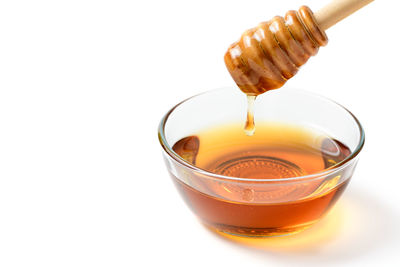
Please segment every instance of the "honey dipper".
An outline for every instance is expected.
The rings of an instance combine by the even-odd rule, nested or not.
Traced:
[[[241,90],[249,96],[256,96],[270,90],[279,88],[284,85],[286,81],[295,75],[300,67],[307,62],[309,58],[317,53],[320,46],[325,46],[328,41],[325,31],[336,23],[373,1],[374,0],[335,0],[314,14],[309,7],[303,6],[297,11],[288,11],[284,17],[276,16],[269,21],[260,23],[257,27],[248,30],[244,32],[239,41],[231,45],[226,53],[224,58],[226,66],[232,77]]]

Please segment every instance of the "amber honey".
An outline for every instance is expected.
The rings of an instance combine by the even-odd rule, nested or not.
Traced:
[[[259,122],[255,134],[251,136],[244,134],[242,124],[220,126],[183,138],[175,143],[173,150],[187,161],[201,169],[224,177],[207,178],[203,175],[193,175],[183,181],[173,176],[175,184],[189,206],[198,217],[208,226],[221,231],[245,236],[269,236],[297,232],[311,225],[327,212],[344,190],[349,179],[342,180],[340,172],[330,176],[325,172],[349,156],[351,152],[346,145],[320,132],[304,127]],[[293,177],[306,177],[294,182]],[[234,177],[231,181],[228,177]]]

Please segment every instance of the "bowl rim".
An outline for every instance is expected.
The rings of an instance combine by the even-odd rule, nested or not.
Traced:
[[[208,171],[198,167],[186,161],[177,154],[167,142],[164,129],[170,115],[181,105],[190,100],[199,96],[221,90],[225,90],[229,88],[235,88],[233,87],[222,87],[219,88],[208,90],[185,99],[174,106],[162,117],[158,127],[158,139],[164,151],[173,159],[180,164],[192,170],[211,178],[222,180],[226,180],[248,182],[269,182],[290,181],[309,180],[307,179],[319,178],[323,177],[335,171],[341,170],[350,164],[358,155],[364,146],[365,140],[365,132],[360,122],[355,115],[342,105],[333,100],[313,92],[311,92],[301,89],[290,88],[292,89],[306,94],[326,100],[340,107],[350,115],[356,123],[358,127],[360,135],[359,141],[353,152],[343,160],[328,168],[322,170],[322,171],[306,175],[286,178],[266,178],[262,179],[254,178],[243,178],[227,176],[214,173]]]

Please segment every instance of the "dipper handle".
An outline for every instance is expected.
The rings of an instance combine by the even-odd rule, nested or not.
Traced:
[[[337,23],[358,10],[363,7],[374,1],[372,0],[334,0],[327,5],[321,9],[314,13],[314,15],[319,26],[321,29],[326,30]]]

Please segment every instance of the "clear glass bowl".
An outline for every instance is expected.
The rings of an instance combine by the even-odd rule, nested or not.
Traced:
[[[301,90],[284,88],[267,92],[257,98],[255,105],[255,118],[256,124],[262,121],[283,123],[317,130],[346,145],[352,151],[345,159],[322,171],[304,176],[275,179],[263,179],[241,178],[219,175],[199,168],[184,160],[171,147],[182,138],[193,135],[205,129],[230,123],[245,123],[247,103],[245,95],[236,88],[230,87],[211,91],[191,97],[172,108],[161,120],[158,134],[167,168],[177,188],[190,208],[205,225],[219,231],[237,235],[261,237],[294,233],[309,227],[322,217],[338,199],[346,187],[354,171],[359,155],[364,143],[364,132],[357,118],[344,107],[326,98]],[[285,194],[294,190],[301,190],[302,194]],[[220,188],[226,189],[222,195]]]

